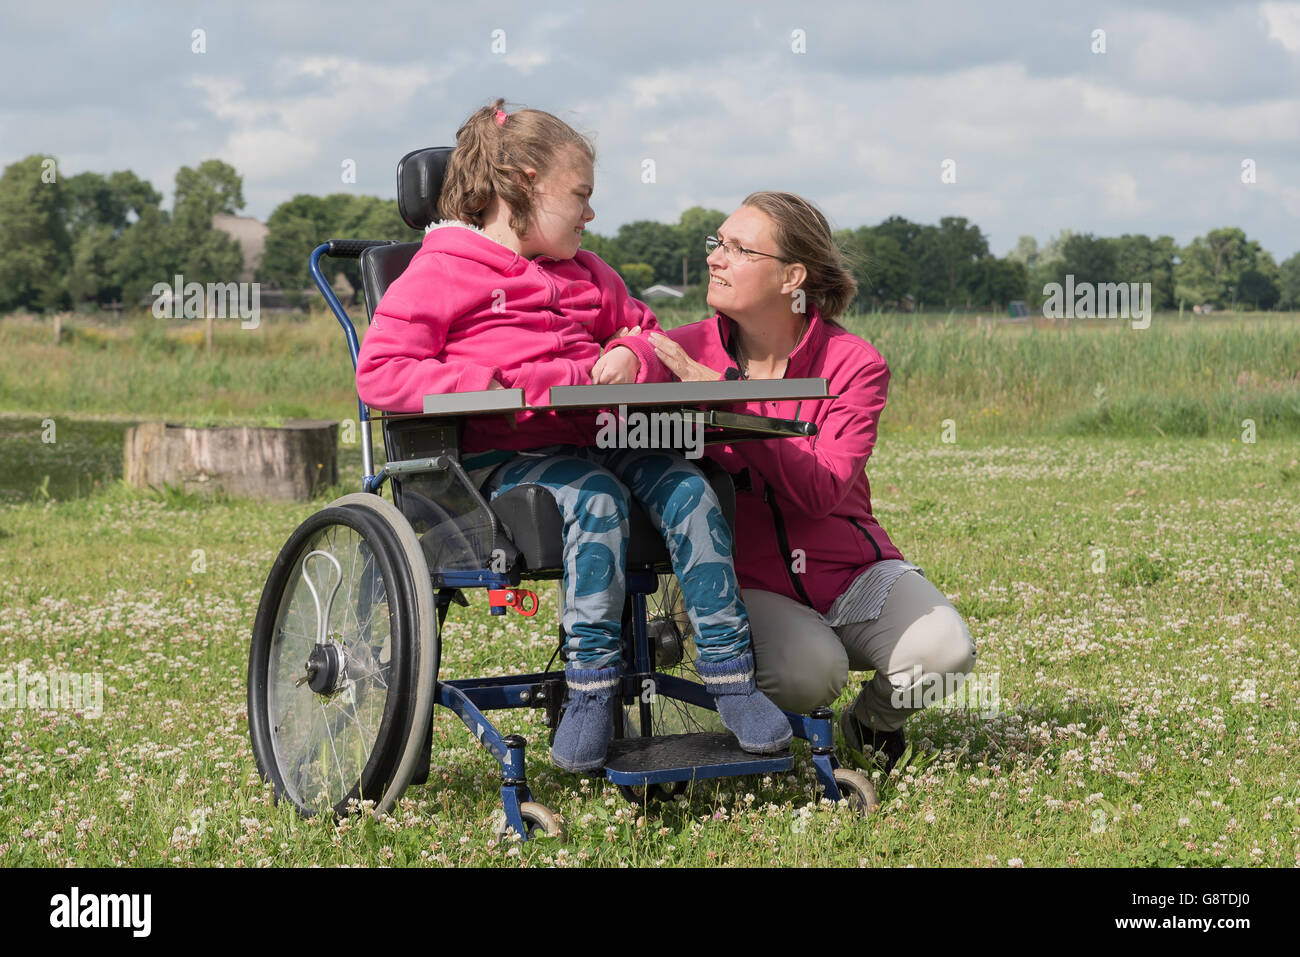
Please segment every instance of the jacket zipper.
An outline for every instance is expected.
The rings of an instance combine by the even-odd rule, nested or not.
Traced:
[[[536,260],[533,260],[533,264],[548,290],[548,297],[547,308],[552,308],[558,305],[558,286]]]
[[[864,528],[854,519],[850,516],[849,520],[867,539],[872,546],[875,552],[877,561],[883,560],[883,554],[879,546]]]
[[[775,501],[770,486],[764,489],[764,499],[772,511],[779,548],[782,552],[782,561],[793,587],[805,605],[812,607],[813,603],[803,586],[799,575],[794,572],[792,565],[792,554],[782,513]]]

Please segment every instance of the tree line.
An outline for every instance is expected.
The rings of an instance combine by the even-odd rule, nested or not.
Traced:
[[[1181,247],[1169,236],[1102,237],[1063,230],[1042,245],[1027,235],[1003,258],[991,254],[981,228],[962,217],[944,217],[932,225],[892,216],[875,225],[840,230],[835,234],[859,283],[857,309],[1005,309],[1015,299],[1040,307],[1045,286],[1073,275],[1075,283],[1150,283],[1154,308],[1200,305],[1300,309],[1300,252],[1279,264],[1239,227],[1217,228]],[[242,179],[234,168],[215,158],[176,172],[172,210],[161,209],[161,193],[130,171],[60,176],[54,158],[37,154],[9,165],[0,178],[0,236],[7,247],[0,261],[0,312],[18,309],[42,312],[91,304],[140,303],[158,281],[170,283],[175,273],[201,283],[234,281],[244,266],[239,244],[212,225],[213,215],[243,210]],[[291,305],[310,286],[308,255],[327,238],[420,239],[401,219],[395,201],[340,192],[322,197],[300,194],[279,205],[268,217],[266,243],[256,279],[268,287],[284,289]],[[652,284],[687,285],[687,304],[703,305],[706,272],[704,241],[727,217],[722,211],[692,207],[674,223],[640,221],[624,224],[611,237],[588,232],[582,244],[616,267],[635,296]],[[356,261],[333,261],[330,267],[361,289]]]

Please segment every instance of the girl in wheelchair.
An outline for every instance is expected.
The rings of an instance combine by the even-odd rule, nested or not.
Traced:
[[[357,392],[367,405],[392,412],[422,412],[424,395],[520,387],[530,407],[546,405],[551,386],[667,381],[672,378],[647,337],[661,331],[651,310],[630,295],[614,268],[579,246],[585,225],[593,219],[594,151],[587,139],[550,113],[527,109],[507,114],[500,99],[470,116],[458,132],[438,206],[443,221],[431,228],[406,271],[389,287],[376,309],[357,362]],[[464,452],[509,451],[517,453],[491,471],[481,486],[492,499],[524,483],[544,486],[556,500],[565,526],[563,591],[569,701],[552,747],[553,762],[575,773],[602,767],[613,732],[613,709],[622,673],[620,642],[631,496],[635,496],[663,534],[696,635],[698,673],[715,699],[720,717],[746,751],[774,754],[793,737],[786,716],[756,688],[749,624],[732,564],[732,537],[712,488],[698,469],[679,455],[663,451],[597,448],[595,414],[531,410],[501,419],[475,416],[465,425]]]

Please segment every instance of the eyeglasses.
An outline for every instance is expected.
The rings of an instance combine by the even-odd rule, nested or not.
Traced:
[[[786,258],[745,248],[741,246],[733,240],[723,241],[716,237],[711,236],[705,238],[705,245],[706,253],[710,254],[721,246],[728,261],[735,263],[747,261],[746,257],[759,256],[775,259],[782,262],[791,262]]]

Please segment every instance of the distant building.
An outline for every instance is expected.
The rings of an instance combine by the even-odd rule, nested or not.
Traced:
[[[347,303],[352,301],[356,291],[346,275],[340,270],[336,275],[331,285],[335,293],[343,303]]]
[[[683,299],[688,287],[659,284],[655,284],[641,291],[639,298],[645,301],[656,299]]]
[[[213,216],[212,227],[226,233],[237,241],[242,251],[244,264],[243,269],[238,278],[238,282],[253,282],[263,255],[268,228],[265,224],[253,218],[220,213]]]
[[[916,300],[911,294],[904,294],[900,299],[891,301],[881,301],[880,308],[882,312],[893,312],[914,313],[916,310]]]

